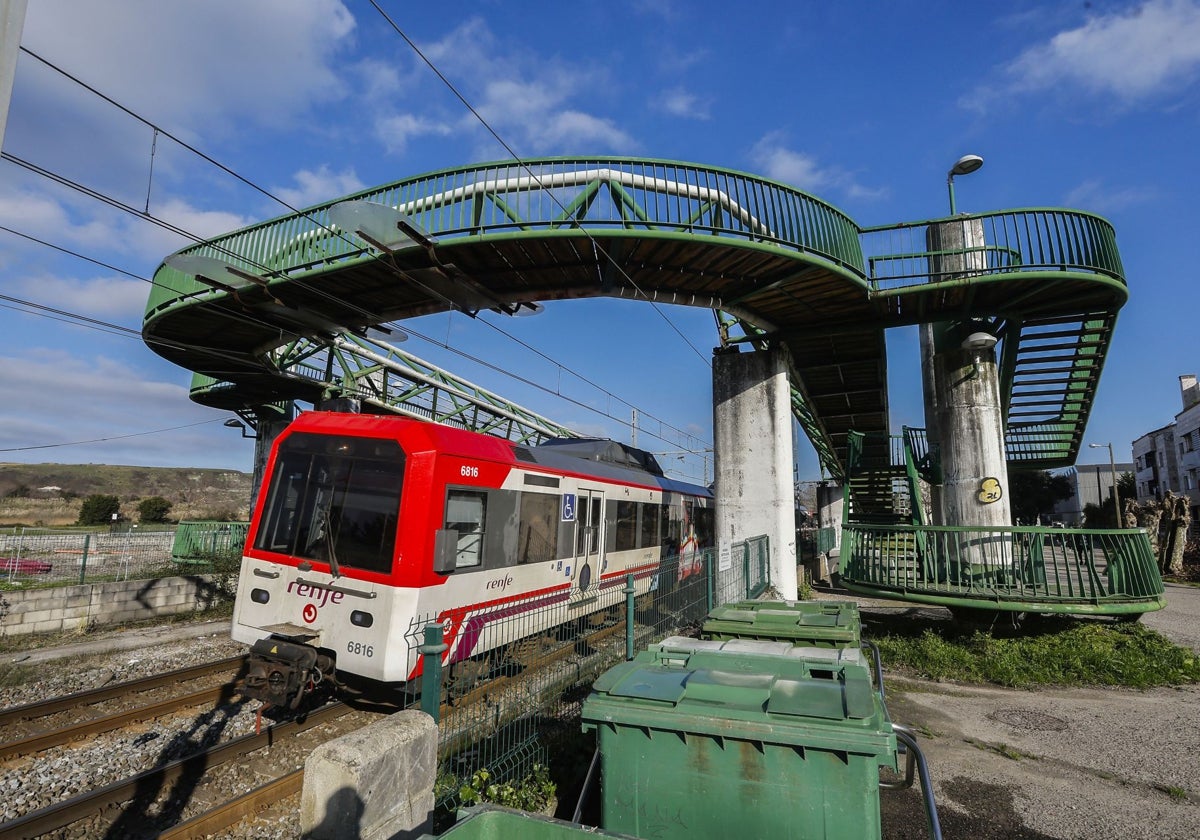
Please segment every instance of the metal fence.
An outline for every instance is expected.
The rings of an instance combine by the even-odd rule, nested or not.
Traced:
[[[546,765],[548,755],[571,750],[579,735],[581,705],[595,677],[652,641],[670,635],[694,634],[714,606],[762,594],[769,585],[769,541],[764,535],[733,546],[730,552],[707,551],[690,558],[668,557],[653,576],[617,578],[606,582],[588,598],[564,598],[550,604],[545,596],[505,606],[502,613],[455,628],[456,651],[442,664],[444,626],[431,616],[414,622],[408,639],[423,655],[421,707],[439,720],[439,777],[437,791],[438,805],[451,810],[459,805],[460,788],[478,771],[487,770],[492,784],[523,778],[538,764]],[[485,651],[464,656],[460,634],[472,633],[470,651]]]
[[[228,557],[240,558],[248,522],[181,522],[177,526],[155,530],[135,525],[90,532],[33,528],[15,528],[0,533],[0,589],[26,589],[123,580],[150,579],[175,575],[183,571],[201,571]]]

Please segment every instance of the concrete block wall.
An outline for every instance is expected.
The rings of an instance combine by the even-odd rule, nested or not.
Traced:
[[[223,598],[212,576],[193,576],[110,582],[0,593],[0,636],[10,636],[71,631],[199,611],[212,607]]]

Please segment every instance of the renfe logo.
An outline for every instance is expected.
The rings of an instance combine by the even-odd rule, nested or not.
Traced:
[[[513,580],[512,575],[507,576],[489,581],[485,584],[487,589],[495,589],[504,590],[507,586],[512,584]]]
[[[329,604],[340,604],[344,597],[344,593],[293,581],[287,585],[287,591],[316,602],[320,607]]]

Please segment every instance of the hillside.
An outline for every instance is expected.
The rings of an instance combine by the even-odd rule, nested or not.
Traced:
[[[37,464],[3,463],[0,467],[0,525],[24,524],[54,526],[76,522],[82,497],[99,493],[114,495],[121,500],[122,513],[136,521],[137,502],[145,498],[159,495],[172,503],[171,519],[243,519],[247,517],[252,483],[252,474],[226,470],[86,464]]]

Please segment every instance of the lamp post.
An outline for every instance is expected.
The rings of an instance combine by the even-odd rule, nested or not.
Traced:
[[[953,217],[956,213],[956,206],[953,179],[957,175],[965,175],[977,171],[983,164],[983,158],[978,155],[969,154],[963,156],[956,161],[949,171],[947,177],[947,182],[949,197],[950,213]]]
[[[1121,519],[1119,497],[1117,486],[1117,478],[1115,470],[1115,461],[1113,449],[1111,442],[1103,444],[1093,443],[1089,444],[1089,448],[1107,448],[1110,456],[1110,475],[1112,482],[1112,487],[1116,519],[1116,527],[1121,527]]]

